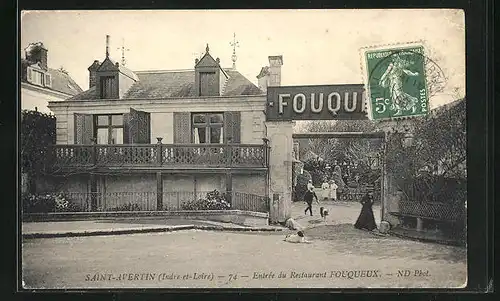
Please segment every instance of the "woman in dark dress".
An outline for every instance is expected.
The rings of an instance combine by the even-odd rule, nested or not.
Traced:
[[[377,228],[373,212],[372,207],[374,201],[373,197],[373,193],[369,192],[364,196],[363,197],[361,201],[362,207],[360,214],[355,224],[354,223],[355,228],[360,229],[365,229],[371,231]]]

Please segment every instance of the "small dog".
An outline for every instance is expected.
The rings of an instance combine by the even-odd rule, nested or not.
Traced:
[[[290,242],[293,243],[311,243],[305,237],[303,231],[299,231],[295,234],[290,234],[286,235],[284,241]]]
[[[328,210],[323,207],[320,207],[320,214],[323,219],[326,220],[326,219],[329,214]]]

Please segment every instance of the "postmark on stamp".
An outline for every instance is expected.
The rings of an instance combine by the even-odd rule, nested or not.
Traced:
[[[443,88],[446,81],[441,69],[433,62],[424,55],[424,48],[423,43],[403,46],[390,46],[372,49],[363,49],[362,54],[362,61],[368,104],[368,112],[373,120],[389,119],[400,117],[409,117],[425,115],[429,112],[429,99],[432,94]],[[429,71],[432,71],[432,85],[429,85]]]

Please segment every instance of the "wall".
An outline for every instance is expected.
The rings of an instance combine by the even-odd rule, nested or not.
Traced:
[[[393,227],[399,226],[400,222],[399,218],[389,213],[394,212],[399,212],[399,203],[403,196],[403,192],[399,191],[396,186],[394,178],[391,173],[386,173],[384,180],[385,197],[383,201],[383,210],[382,214],[383,220],[387,221]]]
[[[269,69],[269,74],[270,72],[268,86],[281,86],[281,65],[273,66],[272,64]]]
[[[269,168],[270,185],[269,190],[269,195],[271,199],[270,214],[270,218],[271,222],[284,222],[291,217],[292,187],[292,180],[293,176],[292,172],[293,158],[293,122],[280,121],[278,122],[266,122],[267,134],[270,143]]]
[[[90,220],[107,220],[111,218],[132,219],[141,218],[151,220],[166,219],[170,218],[191,220],[195,219],[202,220],[209,220],[223,222],[230,222],[236,224],[247,226],[268,226],[268,213],[253,212],[238,210],[211,210],[209,211],[178,211],[130,212],[97,212],[79,213],[77,214],[64,212],[50,213],[45,213],[23,214],[23,221],[36,222]],[[195,225],[186,227],[186,229],[201,229],[206,230],[206,226],[201,227]],[[48,237],[52,235],[46,233],[39,235],[30,235],[30,237]]]
[[[225,185],[224,176],[212,174],[208,175],[185,175],[163,174],[163,193],[164,191],[163,204],[165,208],[179,208],[185,202],[204,197],[208,192],[216,189],[221,192],[225,191]],[[194,194],[196,190],[196,195]]]
[[[269,75],[267,75],[260,78],[258,78],[258,86],[262,91],[267,92],[267,88],[269,85],[270,78]]]
[[[118,175],[107,175],[102,178],[101,187],[99,184],[98,191],[101,192],[109,193],[120,192],[156,192],[156,179],[155,174],[147,174],[127,175],[122,174]]]
[[[266,196],[265,186],[266,187],[266,175],[233,175],[232,178],[233,183],[232,184],[232,190],[235,192],[240,192],[258,195],[261,196]]]
[[[49,185],[51,191],[59,192],[63,192],[66,196],[68,200],[79,205],[83,208],[90,209],[90,183],[88,175],[72,175],[63,178],[59,177],[53,178],[51,183],[47,185]]]
[[[36,106],[39,112],[48,113],[53,113],[48,107],[49,101],[61,101],[69,97],[63,94],[57,93],[52,93],[48,92],[44,93],[41,88],[27,87],[29,85],[24,83],[23,82],[21,92],[21,103],[20,105],[22,110],[34,110]]]
[[[74,126],[74,122],[70,123],[68,123],[68,116],[64,114],[62,114],[56,118],[56,144],[67,144],[69,143],[69,139],[74,140]],[[74,143],[74,141],[73,142],[70,143]]]
[[[174,131],[173,120],[173,115],[172,111],[167,113],[150,113],[151,121],[151,143],[157,143],[157,137],[163,138],[162,143],[165,144],[173,144]]]
[[[216,189],[220,191],[225,191],[225,181],[222,180],[224,177],[220,175],[199,175],[195,176],[196,183],[195,188],[196,186],[196,191],[199,192],[205,193],[213,190]]]
[[[121,174],[119,175],[108,175],[98,178],[97,183],[97,191],[106,194],[106,197],[98,200],[98,206],[106,208],[114,208],[133,203],[140,204],[143,210],[154,210],[156,207],[156,179],[155,174],[148,174],[126,175]]]
[[[221,95],[223,94],[226,87],[226,84],[228,77],[226,77],[225,73],[220,71],[219,71],[219,95]]]
[[[265,118],[265,114],[261,111],[262,112],[254,111],[245,111],[241,113],[241,144],[262,144],[263,142],[262,138],[266,137]]]

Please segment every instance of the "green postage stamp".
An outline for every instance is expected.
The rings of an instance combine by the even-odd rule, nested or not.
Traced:
[[[373,120],[389,119],[391,118],[427,115],[429,108],[429,101],[425,70],[425,65],[424,46],[416,44],[411,46],[402,47],[371,49],[373,48],[362,50],[362,56],[364,70],[365,84],[367,91],[369,112]]]

